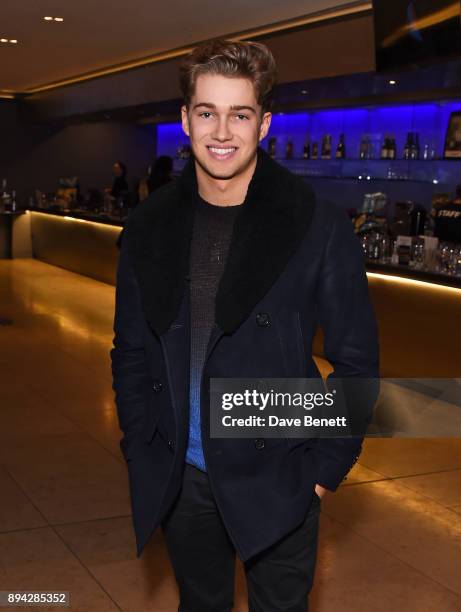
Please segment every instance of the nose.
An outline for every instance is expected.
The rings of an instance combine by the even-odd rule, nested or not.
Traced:
[[[218,121],[215,125],[215,129],[212,135],[214,138],[220,141],[224,141],[232,139],[232,134],[229,128],[228,122],[226,117],[220,116]]]

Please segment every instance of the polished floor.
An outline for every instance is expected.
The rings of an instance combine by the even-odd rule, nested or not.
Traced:
[[[126,467],[119,449],[120,433],[113,401],[109,355],[112,339],[114,288],[39,261],[25,259],[0,262],[0,590],[69,590],[72,610],[103,612],[108,610],[171,612],[178,610],[176,589],[162,539],[157,533],[137,560],[131,521]],[[311,596],[312,612],[450,612],[461,611],[461,439],[420,439],[367,440],[359,462],[336,493],[327,494],[322,503],[320,543],[315,585]],[[235,611],[247,611],[243,574],[238,564]]]

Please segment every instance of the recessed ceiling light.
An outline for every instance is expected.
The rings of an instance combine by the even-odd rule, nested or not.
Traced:
[[[1,43],[7,43],[8,41],[8,39],[2,38],[0,40]]]
[[[61,22],[65,20],[61,17],[56,17],[55,16],[54,21]]]
[[[47,21],[49,21],[53,20],[53,17],[49,16],[45,16],[43,19]]]
[[[391,85],[395,85],[396,83],[396,81],[394,80],[389,80],[389,84]]]
[[[19,42],[15,39],[10,39],[9,42],[13,44],[17,44]]]
[[[304,89],[300,92],[304,95],[308,94],[308,91]]]

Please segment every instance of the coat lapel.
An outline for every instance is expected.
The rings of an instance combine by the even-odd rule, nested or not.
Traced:
[[[258,146],[256,167],[249,185],[245,200],[236,218],[227,260],[216,296],[216,322],[220,331],[229,334],[236,330],[275,282],[296,250],[310,225],[316,201],[312,189],[301,178],[294,175],[271,159],[263,149]],[[178,179],[157,191],[133,212],[127,225],[126,237],[148,322],[158,335],[166,332],[177,318],[189,275],[189,258],[194,216],[194,205],[198,192],[194,158],[191,156]]]

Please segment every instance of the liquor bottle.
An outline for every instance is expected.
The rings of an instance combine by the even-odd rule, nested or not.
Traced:
[[[345,139],[344,134],[340,134],[339,140],[336,151],[336,158],[339,159],[344,159],[346,156],[346,152]]]
[[[389,159],[389,153],[391,146],[390,139],[388,135],[387,133],[383,141],[381,149],[381,159]]]
[[[2,179],[2,183],[1,192],[2,190],[1,197],[2,201],[8,196],[7,189],[7,179],[5,178]]]
[[[310,142],[309,137],[307,137],[303,147],[303,153],[302,155],[303,159],[310,159]]]
[[[11,208],[11,197],[7,190],[7,179],[5,178],[3,179],[2,180],[2,194],[0,199],[2,206],[3,211],[8,212]]]
[[[413,139],[410,150],[410,159],[414,160],[418,160],[420,156],[419,136],[418,132],[415,132],[413,138]]]
[[[313,142],[312,145],[312,159],[318,159],[318,144],[317,142]]]
[[[388,156],[388,159],[395,160],[397,156],[397,150],[395,137],[392,134],[389,140]]]
[[[286,145],[285,154],[286,159],[292,159],[293,157],[293,144],[291,140],[289,140]]]
[[[368,155],[368,140],[366,136],[367,135],[362,135],[360,143],[359,156],[360,159],[367,159]]]
[[[269,139],[268,146],[268,151],[269,155],[271,158],[275,158],[276,154],[276,137],[272,137]]]
[[[427,140],[424,144],[423,151],[423,156],[422,154],[423,160],[425,160],[426,161],[430,159],[430,146],[428,141]]]
[[[322,138],[321,158],[324,159],[331,159],[331,135],[327,134]]]
[[[14,212],[15,212],[17,208],[16,199],[16,191],[14,190],[12,190],[11,199],[11,211]]]
[[[408,161],[411,157],[411,153],[413,144],[413,133],[408,131],[407,135],[407,139],[405,143],[403,153],[403,158]]]

